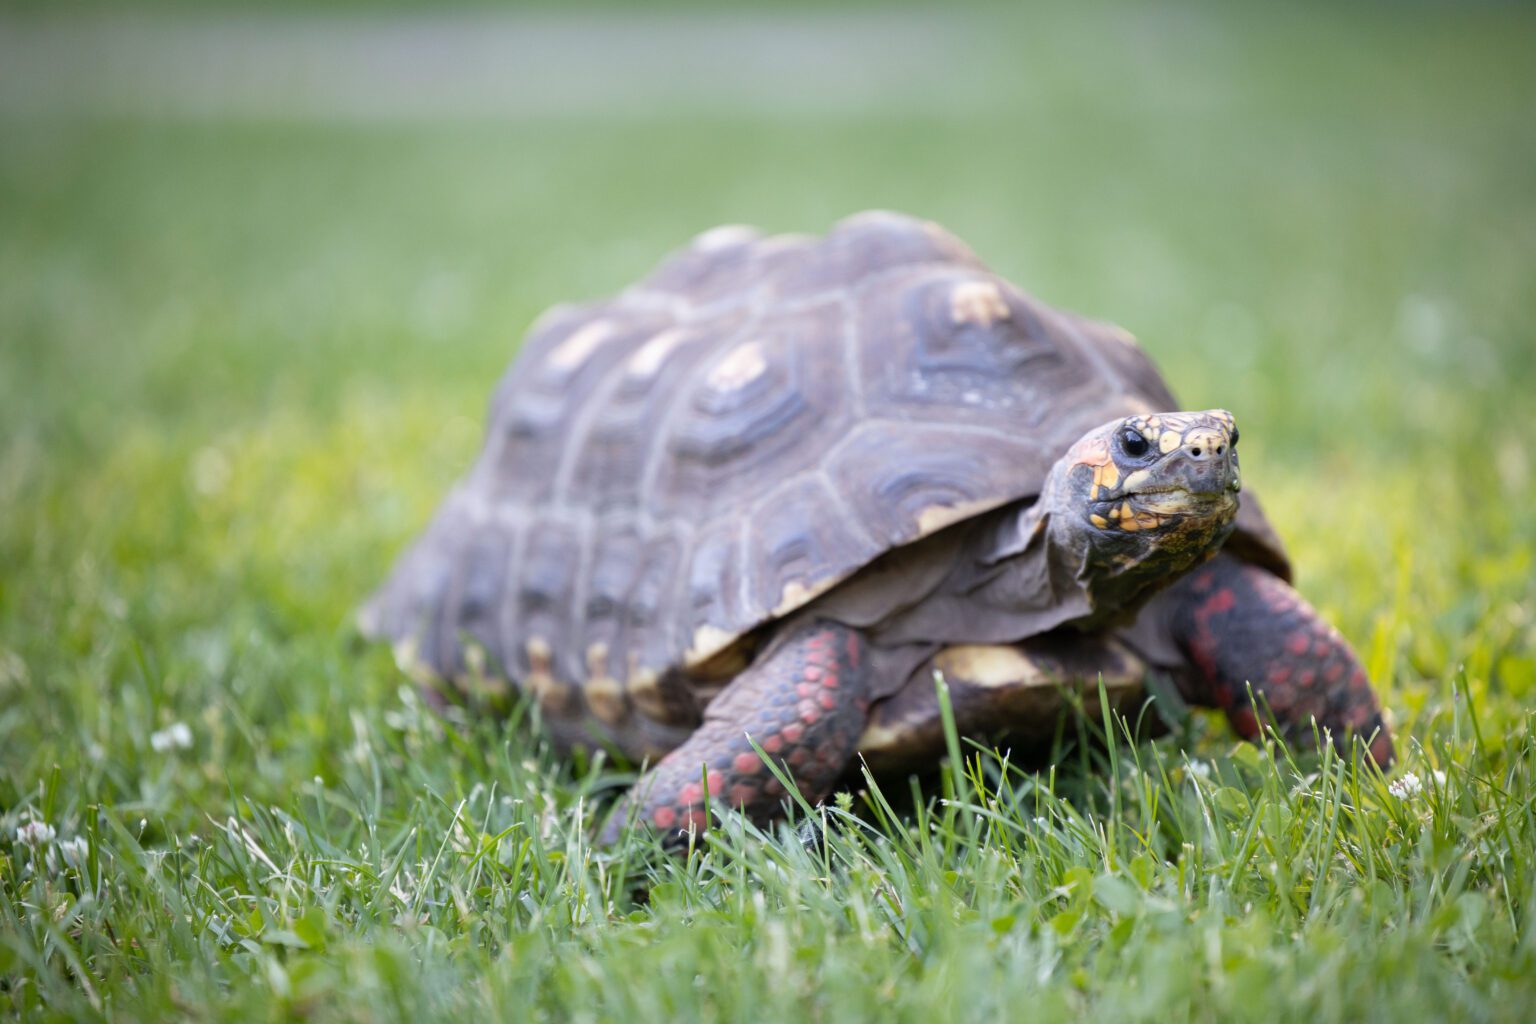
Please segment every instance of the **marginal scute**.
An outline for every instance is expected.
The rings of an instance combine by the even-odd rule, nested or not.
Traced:
[[[579,368],[593,355],[600,345],[615,333],[614,325],[606,320],[599,320],[585,324],[560,343],[548,356],[546,366],[558,374],[565,375]]]
[[[785,614],[828,589],[840,579],[833,569],[847,559],[861,563],[878,555],[882,549],[864,532],[860,524],[850,521],[820,475],[809,473],[788,481],[763,498],[755,529],[749,535],[748,561],[753,567],[754,607],[773,609],[775,614]]]
[[[665,361],[687,338],[687,333],[683,329],[676,327],[669,327],[655,334],[630,356],[625,365],[628,376],[635,381],[646,381],[655,376]]]

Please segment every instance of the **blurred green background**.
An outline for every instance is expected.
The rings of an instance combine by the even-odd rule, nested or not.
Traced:
[[[1057,6],[701,5],[500,8],[352,2],[248,8],[188,2],[127,13],[116,4],[14,5],[0,14],[0,801],[10,820],[45,794],[63,819],[104,810],[166,841],[252,800],[282,805],[314,776],[336,780],[362,715],[400,706],[388,657],[349,646],[348,616],[476,451],[485,401],[526,327],[544,306],[619,289],[696,232],[723,221],[813,232],[856,210],[885,206],[936,219],[1040,299],[1120,323],[1140,337],[1189,407],[1230,407],[1243,425],[1246,473],[1294,551],[1302,589],[1357,643],[1406,735],[1430,736],[1460,670],[1488,715],[1492,747],[1519,733],[1536,687],[1533,482],[1536,280],[1536,11],[1519,4],[1086,3]],[[145,745],[151,731],[191,722],[196,756],[172,765]],[[380,785],[406,803],[417,781],[404,769]]]

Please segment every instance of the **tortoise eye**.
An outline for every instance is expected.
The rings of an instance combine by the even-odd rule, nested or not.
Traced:
[[[1235,426],[1232,430],[1230,437],[1230,445],[1234,450],[1238,443],[1240,435],[1238,430]]]
[[[1121,431],[1119,438],[1121,446],[1125,453],[1132,458],[1139,458],[1147,453],[1150,447],[1149,443],[1143,435],[1133,428],[1127,427]]]

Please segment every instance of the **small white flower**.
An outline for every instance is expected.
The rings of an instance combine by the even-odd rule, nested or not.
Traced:
[[[89,852],[89,842],[82,836],[77,836],[59,843],[59,849],[65,864],[76,869],[81,869],[85,866]]]
[[[1437,769],[1432,772],[1432,776],[1435,787],[1442,790],[1446,788],[1448,780],[1446,773]]]
[[[1187,769],[1190,775],[1201,780],[1205,780],[1209,778],[1211,773],[1211,767],[1209,763],[1201,760],[1187,761]]]
[[[154,732],[150,737],[150,745],[155,752],[165,752],[177,749],[186,749],[191,747],[193,737],[190,729],[184,722],[176,722],[165,729]]]
[[[1395,797],[1401,800],[1405,800],[1416,796],[1423,790],[1423,784],[1419,777],[1413,772],[1407,772],[1389,784],[1389,792]]]
[[[56,836],[55,829],[46,823],[39,821],[27,821],[17,828],[16,837],[17,841],[25,845],[35,848],[45,846],[53,842]]]

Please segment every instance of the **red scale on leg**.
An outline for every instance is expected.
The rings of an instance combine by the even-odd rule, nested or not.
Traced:
[[[862,639],[848,627],[821,624],[804,627],[764,649],[769,651],[727,687],[706,712],[704,722],[685,743],[666,756],[635,789],[645,801],[642,817],[658,828],[673,830],[708,826],[703,810],[706,795],[724,806],[738,807],[760,822],[780,813],[784,791],[746,737],[761,737],[761,751],[793,773],[798,789],[811,801],[822,799],[850,763],[867,719],[868,696],[864,674],[857,666]],[[609,840],[618,824],[610,823]]]
[[[1189,674],[1181,683],[1189,700],[1222,708],[1241,734],[1251,737],[1259,733],[1258,720],[1247,696],[1251,680],[1253,696],[1268,705],[1282,734],[1297,742],[1311,742],[1313,719],[1343,748],[1351,742],[1350,733],[1364,737],[1385,730],[1376,698],[1348,643],[1282,580],[1264,570],[1224,554],[1170,590],[1172,631],[1189,661]],[[1373,757],[1391,750],[1390,740],[1373,743]]]

